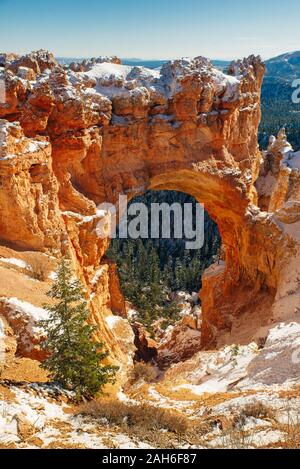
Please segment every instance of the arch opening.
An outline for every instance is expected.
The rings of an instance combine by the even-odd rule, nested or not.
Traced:
[[[124,239],[118,228],[116,238],[111,240],[110,246],[106,254],[108,258],[116,263],[122,292],[127,302],[127,310],[136,338],[137,351],[136,360],[148,361],[154,358],[162,365],[188,357],[201,347],[201,301],[199,295],[202,274],[214,261],[221,265],[221,239],[217,225],[201,205],[201,208],[195,198],[186,193],[172,190],[148,190],[145,194],[134,197],[129,202],[126,216],[127,226],[134,220],[132,208],[136,205],[141,210],[140,203],[147,209],[148,230],[142,230],[140,225],[137,238],[128,237]],[[173,348],[177,349],[177,344],[169,344],[169,353],[164,358],[167,343],[174,334],[193,336],[193,345],[186,343],[187,347],[181,346],[180,355],[176,349],[173,355]],[[152,231],[154,218],[158,213],[158,228]],[[192,235],[197,242],[190,242]],[[185,229],[190,222],[189,230]],[[159,206],[161,212],[156,212]],[[168,228],[163,224],[169,223]],[[163,213],[163,209],[168,211]]]
[[[194,354],[196,349],[209,348],[237,342],[246,343],[252,340],[258,330],[268,321],[276,290],[276,279],[268,274],[265,256],[257,258],[255,251],[258,238],[265,235],[261,228],[261,224],[255,222],[255,209],[254,204],[255,196],[240,178],[240,173],[233,171],[213,171],[203,165],[192,164],[188,169],[181,167],[174,170],[168,164],[162,167],[157,165],[149,170],[148,177],[143,174],[143,185],[137,176],[126,180],[126,184],[118,185],[110,200],[115,202],[118,194],[125,193],[130,201],[150,190],[156,193],[160,191],[183,193],[204,205],[208,215],[218,227],[219,236],[222,241],[221,260],[198,274],[198,290],[201,282],[201,329],[195,341],[189,339],[189,353]],[[269,263],[276,254],[270,247],[266,245],[266,255]],[[244,314],[249,318],[245,322]],[[181,356],[179,360],[187,358]]]

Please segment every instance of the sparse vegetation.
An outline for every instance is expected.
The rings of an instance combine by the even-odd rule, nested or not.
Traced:
[[[275,427],[278,430],[284,433],[284,437],[280,443],[280,447],[287,449],[300,449],[300,414],[296,415],[291,410],[289,406],[283,412],[281,409],[281,416],[285,418],[282,420],[286,423],[280,422],[276,422]],[[295,389],[296,393],[295,396],[299,397],[298,390]]]
[[[267,336],[265,337],[259,337],[257,342],[258,348],[259,350],[264,348],[267,338]]]
[[[286,448],[293,449],[300,449],[300,421],[298,418],[298,421],[294,422],[290,420],[286,426],[285,427],[286,435],[284,443],[284,447]]]
[[[230,427],[222,433],[221,438],[222,443],[218,447],[229,449],[244,449],[251,448],[252,444],[251,434],[250,436],[245,432],[241,429],[232,426]]]
[[[239,352],[239,345],[234,345],[232,349],[232,356],[234,357],[238,356]]]
[[[240,348],[239,350],[239,345],[234,345],[231,351],[231,356],[233,360],[233,365],[236,366],[238,362],[237,363],[237,358],[239,354]]]
[[[273,409],[258,401],[257,401],[247,405],[241,410],[241,415],[245,417],[245,418],[249,417],[253,417],[259,419],[274,419],[274,413]]]
[[[138,435],[145,434],[154,430],[165,430],[180,435],[186,433],[189,427],[188,417],[178,412],[145,403],[128,404],[122,401],[111,398],[105,398],[91,401],[80,406],[78,414],[88,415],[94,418],[101,419],[106,419],[110,425],[118,425],[124,430],[130,430]]]
[[[111,430],[125,433],[131,437],[136,438],[140,441],[147,441],[155,447],[176,447],[180,444],[187,444],[210,448],[220,448],[243,449],[256,447],[255,438],[255,429],[245,430],[246,417],[264,418],[273,419],[273,413],[272,409],[258,403],[253,403],[253,408],[246,406],[241,412],[227,416],[191,418],[180,412],[156,406],[152,404],[136,402],[128,403],[110,398],[101,398],[81,405],[75,413],[100,421],[101,425],[108,425]],[[289,425],[278,425],[274,419],[270,430],[280,430],[286,433],[286,440],[280,443],[285,447],[300,447],[300,426],[293,423]],[[218,426],[219,432],[214,433]],[[272,446],[276,447],[277,443]]]
[[[150,363],[146,363],[142,361],[138,362],[136,362],[133,369],[131,377],[131,382],[136,382],[142,380],[143,380],[148,383],[153,382],[158,376],[158,372],[156,368],[152,365]]]
[[[42,259],[41,260],[38,256],[34,257],[32,256],[30,263],[31,268],[29,271],[29,275],[33,278],[40,281],[46,281],[49,279],[49,275],[50,271],[49,268]]]

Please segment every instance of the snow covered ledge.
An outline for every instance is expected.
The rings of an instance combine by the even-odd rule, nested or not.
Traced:
[[[21,356],[39,360],[43,360],[45,357],[45,352],[41,350],[40,345],[39,345],[44,335],[43,330],[35,325],[36,321],[42,320],[47,318],[47,312],[43,308],[37,307],[27,302],[14,298],[1,297],[0,300],[0,313],[7,321],[9,325],[13,330],[17,341],[17,349],[16,353]]]

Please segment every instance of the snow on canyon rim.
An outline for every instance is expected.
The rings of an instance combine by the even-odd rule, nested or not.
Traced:
[[[222,98],[224,101],[234,99],[238,90],[241,77],[228,75],[214,68],[206,59],[199,58],[201,62],[197,63],[198,59],[184,58],[179,60],[168,62],[158,69],[150,69],[140,66],[130,66],[106,62],[93,65],[89,71],[77,73],[84,79],[89,78],[96,80],[97,85],[95,90],[101,94],[111,97],[129,93],[130,89],[135,89],[143,87],[167,96],[171,96],[180,89],[179,81],[190,72],[198,72],[212,76],[216,93],[222,93],[226,88],[226,92]],[[170,71],[170,66],[174,66],[174,70]]]

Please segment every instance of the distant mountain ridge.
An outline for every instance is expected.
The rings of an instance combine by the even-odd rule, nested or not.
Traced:
[[[284,81],[288,80],[290,81],[295,78],[300,78],[300,51],[295,51],[282,54],[276,57],[270,59],[265,62],[266,66],[266,77]]]
[[[153,59],[127,58],[121,58],[122,64],[132,66],[141,66],[152,69],[161,67],[165,63],[171,59],[159,59],[161,60]],[[84,60],[84,58],[76,57],[56,57],[57,61],[62,64],[68,65],[73,62],[80,62]],[[216,59],[211,61],[216,68],[224,69],[229,65],[231,61],[220,60]]]
[[[295,149],[300,149],[300,105],[292,101],[292,96],[295,89],[293,86],[293,81],[300,78],[300,51],[295,51],[282,54],[266,61],[266,72],[262,86],[261,105],[262,117],[259,130],[259,142],[262,149],[267,149],[270,134],[276,135],[280,128],[284,126],[287,134],[288,140]]]

